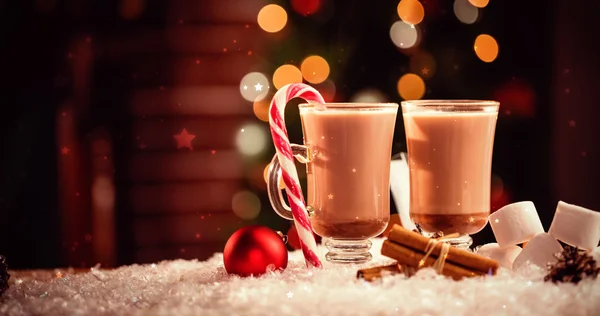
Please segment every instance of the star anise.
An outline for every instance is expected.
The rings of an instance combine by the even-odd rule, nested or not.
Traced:
[[[586,278],[596,278],[600,272],[600,267],[591,255],[587,251],[567,245],[565,245],[562,252],[555,254],[555,256],[558,260],[557,262],[548,266],[549,272],[544,279],[546,281],[551,281],[555,283],[562,282],[571,282],[576,284]]]

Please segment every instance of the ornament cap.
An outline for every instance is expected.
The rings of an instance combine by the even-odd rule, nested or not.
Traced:
[[[276,232],[281,238],[284,244],[287,244],[288,240],[288,239],[287,235],[285,235],[280,231],[276,231]]]

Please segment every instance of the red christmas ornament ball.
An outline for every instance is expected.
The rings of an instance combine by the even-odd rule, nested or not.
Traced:
[[[264,274],[270,265],[276,269],[286,269],[288,261],[288,253],[285,245],[281,237],[274,231],[266,227],[258,225],[250,225],[242,228],[233,233],[226,243],[223,254],[224,264],[226,271],[230,274],[235,274],[243,277],[252,275],[257,276]]]

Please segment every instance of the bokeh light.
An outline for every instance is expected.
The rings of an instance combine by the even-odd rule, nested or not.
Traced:
[[[414,100],[421,99],[425,93],[425,84],[422,78],[417,75],[412,73],[409,73],[402,76],[399,80],[397,85],[397,89],[400,96],[405,100]]]
[[[271,165],[270,163],[266,165],[264,169],[263,175],[265,183],[268,183],[268,172]],[[278,185],[281,190],[285,189],[285,184],[282,177],[281,178],[280,176]]]
[[[351,102],[368,103],[377,103],[386,102],[387,100],[386,96],[380,91],[376,89],[365,89],[358,92],[351,97]]]
[[[424,8],[422,4],[417,0],[401,0],[397,7],[397,12],[399,17],[405,22],[409,24],[416,25],[423,21],[424,15]]]
[[[125,19],[131,20],[139,18],[142,14],[144,10],[146,5],[145,0],[121,0],[119,7],[119,13],[122,18]]]
[[[291,6],[294,11],[301,15],[306,16],[313,14],[319,11],[319,10],[321,6],[321,1],[319,0],[291,0]]]
[[[265,149],[268,142],[268,135],[263,126],[254,123],[250,123],[242,127],[237,135],[236,140],[236,144],[237,148],[243,155],[250,156],[255,156],[261,153]]]
[[[498,175],[494,174],[493,174],[491,178],[491,200],[497,200],[503,194],[504,190],[504,185],[503,181]]]
[[[489,63],[493,61],[497,58],[499,52],[499,48],[497,43],[495,39],[491,36],[487,34],[480,34],[476,39],[474,45],[474,49],[477,56],[483,61]]]
[[[466,24],[472,24],[476,22],[479,17],[479,9],[471,4],[468,0],[455,0],[453,7],[454,13],[458,20]]]
[[[330,102],[334,100],[336,92],[336,86],[334,82],[330,79],[327,79],[321,83],[313,86],[322,95],[325,102]]]
[[[276,69],[273,75],[273,82],[275,89],[279,89],[287,84],[293,83],[297,83],[302,82],[302,77],[303,79],[302,72],[296,66],[289,64],[285,64]]]
[[[487,6],[489,2],[489,0],[468,0],[472,5],[479,8],[483,8]]]
[[[251,102],[259,101],[264,99],[268,93],[269,89],[269,81],[267,77],[263,74],[259,72],[251,72],[243,77],[240,83],[240,92],[243,98]]]
[[[256,117],[260,120],[264,122],[268,122],[269,120],[268,114],[270,103],[270,99],[272,98],[265,98],[263,99],[258,101],[254,101],[253,104],[253,111]]]
[[[315,55],[305,58],[302,63],[300,68],[302,75],[306,81],[313,84],[317,84],[321,83],[327,79],[329,75],[330,71],[329,65],[325,59],[320,56]]]
[[[393,43],[398,47],[404,49],[410,48],[414,46],[417,42],[418,38],[418,32],[415,26],[411,24],[406,23],[402,21],[397,21],[390,27],[390,37]]]
[[[112,179],[106,176],[97,176],[94,180],[92,186],[92,199],[95,206],[103,208],[110,208],[114,206],[115,200],[115,188]]]
[[[257,21],[260,27],[265,31],[270,33],[274,33],[278,32],[284,28],[287,22],[288,17],[286,11],[281,6],[274,4],[269,4],[262,8],[259,12],[257,17]]]
[[[492,175],[491,187],[490,204],[490,210],[492,213],[496,211],[500,208],[511,203],[512,201],[512,194],[507,186],[500,177],[496,175]]]
[[[239,217],[245,220],[251,220],[255,218],[259,215],[261,207],[261,203],[259,198],[253,193],[249,191],[240,191],[233,196],[232,201],[232,208],[234,213]]]
[[[436,71],[437,67],[436,61],[432,54],[425,51],[420,51],[410,56],[409,68],[411,72],[417,74],[424,79],[428,79],[433,77]]]
[[[536,96],[533,88],[531,84],[527,82],[518,79],[514,79],[500,85],[493,93],[493,99],[501,103],[500,114],[507,115],[525,117],[531,117],[535,116],[536,108],[535,109],[536,100]]]

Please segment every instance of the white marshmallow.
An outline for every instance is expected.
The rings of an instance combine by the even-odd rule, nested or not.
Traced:
[[[600,247],[598,247],[593,251],[592,250],[591,254],[594,258],[598,266],[600,266]]]
[[[513,262],[513,270],[519,268],[528,262],[534,265],[536,265],[542,268],[547,268],[548,263],[554,263],[558,261],[554,254],[562,252],[563,248],[557,240],[552,236],[546,233],[539,233],[529,240],[527,244]]]
[[[592,250],[597,247],[600,240],[600,213],[589,209],[559,201],[556,210],[552,223],[548,232],[557,239],[567,244],[581,249]]]
[[[496,238],[497,242],[501,248],[519,244],[527,241],[536,234],[544,232],[544,229],[539,218],[535,205],[530,201],[524,201],[507,205],[501,208],[489,216],[489,222]]]
[[[512,269],[512,266],[515,259],[521,252],[522,248],[518,246],[514,245],[504,248],[500,248],[497,243],[489,243],[482,246],[478,249],[477,254],[491,259],[499,262],[500,266],[508,269]]]

